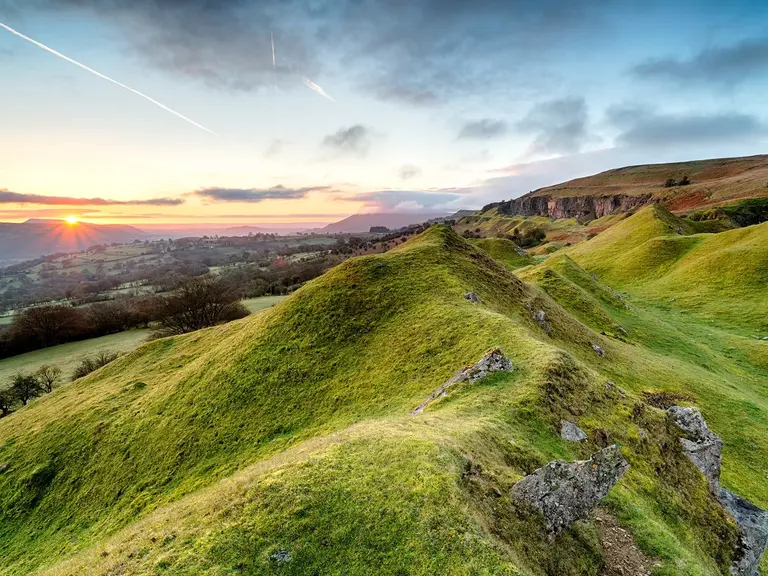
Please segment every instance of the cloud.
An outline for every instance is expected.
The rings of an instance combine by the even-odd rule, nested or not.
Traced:
[[[470,139],[485,140],[497,138],[506,135],[509,128],[506,122],[502,120],[497,120],[487,118],[465,123],[458,135],[458,139]]]
[[[399,176],[402,180],[408,180],[419,176],[422,174],[422,170],[418,166],[410,165],[404,165],[400,167],[398,172]]]
[[[366,157],[372,145],[371,136],[371,131],[364,126],[359,124],[347,128],[343,128],[332,134],[325,137],[321,146],[338,154]]]
[[[577,153],[587,139],[587,124],[588,116],[586,103],[583,98],[571,97],[562,99],[552,100],[535,105],[529,112],[525,118],[516,124],[516,128],[521,131],[535,134],[535,138],[529,149],[529,156]]]
[[[433,105],[474,94],[481,84],[486,94],[509,85],[511,79],[517,86],[534,82],[520,63],[535,67],[550,51],[572,43],[599,29],[606,1],[551,0],[537,4],[526,0],[475,0],[421,0],[410,2],[397,0],[161,0],[27,0],[13,3],[21,12],[47,10],[57,16],[70,11],[94,15],[113,26],[136,55],[153,67],[203,83],[211,88],[237,92],[271,88],[274,80],[270,34],[274,32],[277,61],[277,81],[302,89],[301,76],[308,76],[323,85],[323,74],[343,70],[347,81],[380,99],[419,106]]]
[[[422,211],[451,210],[455,204],[465,199],[465,194],[463,190],[449,191],[442,190],[434,191],[404,190],[382,190],[337,196],[338,200],[357,202],[363,202],[365,210],[386,211],[392,211],[396,210],[411,211],[415,210]]]
[[[621,131],[615,140],[618,145],[637,147],[666,147],[710,143],[721,143],[736,141],[757,140],[768,135],[768,127],[755,116],[733,112],[728,112],[709,114],[662,114],[640,107],[615,107],[608,112],[609,121]]]
[[[0,189],[0,204],[31,204],[52,205],[75,206],[101,206],[114,205],[127,206],[134,205],[139,206],[143,205],[148,206],[174,206],[183,204],[185,200],[178,198],[161,198],[142,200],[121,201],[98,198],[85,198],[65,197],[19,193],[10,191],[6,189]]]
[[[274,139],[268,146],[263,155],[266,158],[271,158],[280,155],[285,147],[288,143],[280,139]]]
[[[762,74],[768,73],[768,38],[746,39],[730,46],[706,48],[690,59],[671,58],[651,59],[632,68],[631,73],[637,77],[645,79],[667,81],[681,84],[693,82],[726,86],[737,84],[753,79]]]
[[[271,199],[284,200],[301,199],[306,197],[309,193],[319,191],[328,191],[331,189],[326,186],[299,188],[287,188],[280,185],[271,188],[261,189],[220,188],[216,187],[197,190],[190,194],[209,201],[218,202],[233,202],[256,203]]]

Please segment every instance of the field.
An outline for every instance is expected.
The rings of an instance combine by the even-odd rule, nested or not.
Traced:
[[[6,359],[0,360],[0,387],[4,387],[6,383],[11,377],[20,372],[25,373],[34,372],[40,365],[49,364],[59,366],[62,370],[67,380],[81,358],[95,355],[103,351],[124,353],[131,351],[145,341],[153,330],[132,330],[117,334],[57,346],[32,352]],[[242,301],[251,313],[259,312],[273,306],[286,298],[286,296],[269,296]]]
[[[10,378],[19,372],[26,373],[33,372],[42,365],[47,364],[55,365],[61,368],[67,381],[81,358],[94,355],[103,351],[124,353],[133,350],[150,336],[151,330],[131,330],[122,333],[110,335],[78,342],[69,343],[0,360],[0,387],[5,387]]]
[[[350,259],[261,314],[195,333],[150,342],[95,373],[38,400],[0,421],[0,551],[0,575],[161,574],[371,574],[458,574],[602,576],[613,571],[595,520],[579,521],[551,542],[539,517],[512,501],[508,491],[525,475],[555,459],[584,459],[604,445],[618,443],[631,468],[605,501],[604,509],[655,563],[654,576],[714,576],[727,573],[736,553],[737,528],[710,494],[706,481],[681,451],[677,433],[650,397],[661,394],[701,408],[712,429],[724,438],[722,484],[762,507],[768,506],[768,343],[752,338],[763,326],[759,315],[744,314],[735,323],[721,313],[729,302],[740,312],[761,299],[765,246],[760,225],[712,236],[685,229],[668,212],[646,208],[590,240],[537,262],[520,261],[505,242],[481,242],[503,262],[441,225],[384,254]],[[515,369],[456,387],[416,417],[408,413],[461,367],[474,363],[493,347],[502,347]],[[680,238],[707,251],[670,250],[650,262],[648,246]],[[569,443],[558,435],[562,418],[576,422],[589,436],[582,444]],[[695,287],[673,301],[682,281]],[[468,302],[466,291],[474,291],[483,303]],[[694,308],[694,296],[708,303]],[[727,263],[727,275],[714,274]]]

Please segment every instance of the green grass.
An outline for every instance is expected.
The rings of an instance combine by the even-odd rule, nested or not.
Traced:
[[[251,313],[257,312],[273,306],[284,300],[287,296],[278,295],[276,296],[266,296],[243,300],[243,303]]]
[[[472,243],[476,246],[487,252],[491,257],[507,266],[511,271],[531,264],[535,261],[530,256],[526,256],[519,254],[514,243],[510,240],[505,238],[484,238],[472,240]]]
[[[435,227],[389,253],[349,260],[260,315],[188,335],[155,341],[0,421],[0,501],[0,574],[328,574],[421,574],[602,575],[604,562],[593,522],[580,522],[550,543],[540,519],[510,502],[508,489],[524,475],[554,458],[582,459],[598,448],[596,438],[606,435],[619,444],[633,466],[606,502],[644,551],[660,559],[659,575],[716,575],[727,570],[737,532],[708,492],[705,480],[682,453],[662,411],[643,403],[643,390],[683,391],[694,399],[724,441],[723,482],[762,507],[768,505],[768,434],[768,355],[757,342],[723,322],[712,323],[650,298],[630,297],[627,307],[605,280],[592,278],[576,258],[554,257],[522,273],[529,283],[445,227]],[[503,347],[516,371],[458,387],[414,418],[407,413],[459,369],[495,346]],[[559,439],[558,423],[563,417],[577,422],[590,437],[577,446]],[[534,311],[543,310],[552,329],[548,336],[532,319]],[[610,378],[627,392],[623,398],[605,386]],[[475,290],[485,304],[471,304],[462,296]],[[280,565],[274,558],[277,551],[290,553],[291,561]],[[607,327],[625,330],[623,337],[611,337]],[[591,344],[603,346],[606,356],[597,357]]]
[[[44,364],[56,365],[62,369],[64,378],[68,382],[71,375],[77,365],[82,358],[95,355],[103,351],[108,351],[122,353],[128,352],[139,346],[150,334],[152,330],[131,330],[122,333],[104,336],[83,341],[64,344],[0,360],[0,387],[4,388],[10,379],[17,373],[31,373]]]

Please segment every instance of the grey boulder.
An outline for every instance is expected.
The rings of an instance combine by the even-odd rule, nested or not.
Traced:
[[[574,442],[581,442],[587,439],[586,433],[574,423],[568,421],[562,420],[560,424],[560,434],[563,439]]]
[[[592,511],[620,479],[629,467],[617,446],[612,445],[594,454],[589,460],[572,462],[554,461],[528,475],[513,486],[510,492],[511,497],[540,511],[543,516],[547,531],[552,535],[557,535],[577,520],[586,519]]]

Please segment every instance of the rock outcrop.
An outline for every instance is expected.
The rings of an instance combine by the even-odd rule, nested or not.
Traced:
[[[551,327],[547,319],[546,313],[542,309],[533,314],[534,319],[541,328],[547,335],[551,335]]]
[[[605,353],[604,349],[600,346],[596,344],[592,344],[592,348],[599,357],[604,357]]]
[[[458,371],[453,377],[438,388],[423,402],[413,410],[409,414],[414,415],[422,413],[425,407],[434,400],[447,394],[448,389],[458,383],[465,382],[473,383],[483,378],[493,372],[500,372],[498,371],[510,372],[514,370],[512,363],[504,354],[500,348],[495,348],[486,353],[476,364],[466,367]]]
[[[719,482],[722,450],[722,440],[718,435],[711,431],[697,408],[673,406],[667,410],[674,423],[689,437],[680,439],[684,452],[692,462],[708,480],[712,493],[732,517],[741,530],[740,547],[736,550],[735,559],[730,568],[730,575],[735,576],[759,576],[759,565],[763,554],[768,546],[768,512],[757,507],[748,501],[719,486]]]
[[[560,426],[560,434],[563,439],[574,442],[581,442],[587,439],[586,433],[578,426],[570,421],[562,420]]]
[[[464,298],[472,303],[478,304],[482,304],[483,302],[480,298],[475,292],[471,291],[469,292],[465,292],[464,294]]]
[[[699,410],[694,407],[671,406],[668,411],[674,422],[690,438],[680,438],[683,449],[688,457],[707,479],[713,489],[718,488],[722,453],[722,440],[709,429]]]
[[[531,506],[540,511],[543,515],[547,530],[552,535],[557,535],[577,520],[587,518],[592,511],[620,479],[630,466],[614,444],[594,454],[589,460],[572,462],[554,461],[535,471],[521,480],[512,487],[510,494],[513,499]]]
[[[626,212],[652,202],[652,197],[648,195],[633,196],[620,194],[601,196],[577,196],[561,197],[544,194],[538,195],[534,193],[516,199],[488,205],[483,208],[484,211],[491,208],[496,208],[500,213],[508,215],[533,216],[546,216],[557,219],[566,218],[576,218],[583,221],[588,221],[611,214]]]

